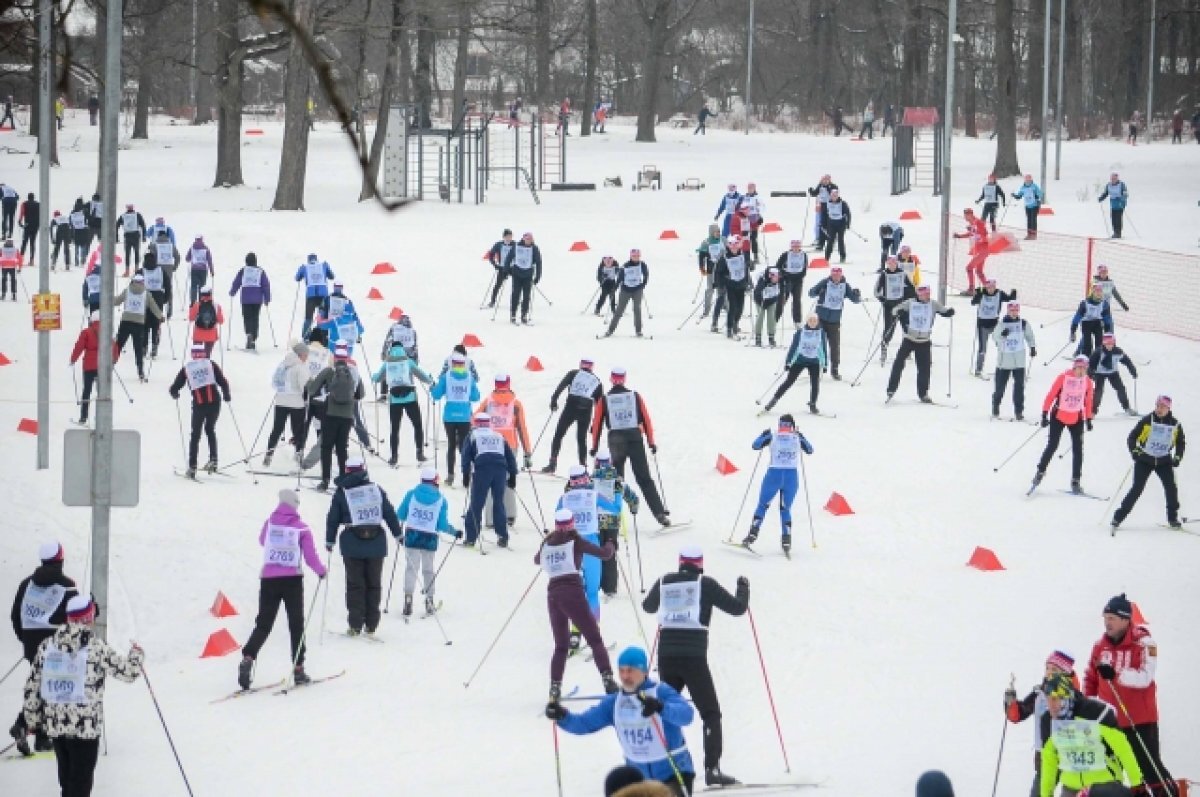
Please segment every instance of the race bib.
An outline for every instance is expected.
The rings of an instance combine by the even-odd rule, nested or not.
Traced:
[[[517,246],[515,249],[514,260],[516,267],[522,270],[527,270],[532,268],[533,262],[533,246]]]
[[[597,492],[593,489],[573,489],[562,495],[561,505],[573,512],[575,527],[582,536],[598,534],[597,499]]]
[[[796,469],[799,465],[800,445],[799,436],[793,433],[779,433],[774,436],[770,445],[771,451],[771,459],[770,468]]]
[[[557,545],[547,545],[543,547],[540,559],[542,568],[550,578],[560,577],[577,573],[574,560],[574,540]]]
[[[986,320],[993,320],[999,318],[1001,298],[999,291],[990,295],[985,292],[982,297],[978,311],[978,318]]]
[[[1084,320],[1092,321],[1100,319],[1101,317],[1104,305],[1101,303],[1085,302]]]
[[[162,291],[164,284],[164,276],[161,268],[143,269],[143,275],[146,288],[151,291]]]
[[[190,389],[195,391],[215,384],[215,373],[211,360],[206,359],[190,360],[184,364],[186,378]]]
[[[208,261],[208,250],[193,248],[191,251],[191,262],[194,267],[202,267],[207,265]]]
[[[144,315],[146,311],[146,292],[136,293],[131,291],[126,293],[124,304],[124,308],[125,312],[135,315]]]
[[[242,271],[242,277],[241,284],[243,288],[260,288],[262,280],[263,272],[261,268],[252,266],[245,266]]]
[[[637,288],[643,283],[643,274],[641,266],[626,266],[623,270],[623,280],[625,288]]]
[[[719,243],[715,244],[709,244],[707,248],[710,260],[714,262],[720,258],[723,249],[723,245]]]
[[[742,281],[746,275],[746,269],[745,256],[741,254],[732,257],[726,254],[726,264],[730,280],[737,282]]]
[[[801,330],[801,336],[799,346],[799,355],[804,358],[810,360],[818,360],[822,333],[821,329],[813,329],[806,327]]]
[[[47,648],[44,656],[40,691],[39,693],[44,702],[55,705],[86,705],[87,701],[85,689],[89,646],[85,646],[73,654],[60,650],[51,643]]]
[[[569,395],[581,398],[590,399],[594,394],[597,387],[601,384],[600,379],[593,374],[585,370],[580,369],[572,380],[568,389]]]
[[[607,398],[607,405],[610,427],[614,430],[637,429],[637,410],[636,393],[631,391],[621,393],[609,394]]]
[[[382,523],[382,495],[378,486],[374,484],[364,484],[364,485],[344,490],[351,517],[351,525],[369,525]]]
[[[326,280],[325,267],[324,263],[306,263],[305,268],[305,278],[306,282],[309,287],[320,287],[326,285]]]
[[[658,614],[658,622],[663,628],[699,630],[704,628],[700,620],[702,583],[699,579],[660,584],[660,608]]]
[[[122,220],[123,228],[125,233],[134,233],[138,231],[137,214],[134,212],[128,212],[122,215]]]
[[[788,251],[784,271],[789,274],[800,274],[806,271],[808,260],[806,253],[802,252],[794,252]]]
[[[1168,455],[1174,442],[1175,427],[1168,424],[1157,423],[1152,421],[1150,433],[1146,442],[1143,446],[1143,450],[1152,457],[1163,457]]]
[[[101,279],[99,274],[94,273],[85,277],[85,280],[89,294],[94,295],[99,294],[101,290]]]
[[[405,529],[427,533],[436,533],[436,522],[442,507],[445,502],[445,498],[439,498],[435,504],[424,504],[414,499],[410,500],[408,513],[405,522]]]
[[[505,440],[500,434],[491,430],[485,430],[481,429],[475,431],[473,434],[476,447],[477,455],[490,454],[497,454],[503,456],[505,452]]]
[[[1067,772],[1082,773],[1105,769],[1107,767],[1104,744],[1098,722],[1087,720],[1056,720],[1052,720],[1052,738],[1058,753],[1060,769]]]
[[[1086,383],[1089,377],[1068,377],[1064,379],[1063,385],[1060,395],[1060,409],[1071,412],[1078,412],[1083,409],[1086,392]]]
[[[286,365],[282,363],[276,367],[271,380],[271,384],[274,391],[278,393],[290,392],[287,388],[287,375],[288,369]]]
[[[1005,353],[1011,354],[1020,351],[1023,347],[1024,340],[1023,335],[1022,323],[1019,321],[1015,322],[1004,322],[1004,329],[1008,331],[1008,335],[1001,338],[1001,350]]]
[[[351,345],[356,342],[358,335],[358,328],[356,323],[350,323],[337,325],[337,337],[339,341],[343,341]]]
[[[156,262],[161,266],[174,264],[174,248],[172,244],[168,243],[155,243]]]
[[[764,302],[778,297],[780,290],[779,286],[776,284],[769,284],[763,287],[762,296]]]
[[[272,524],[268,526],[267,532],[264,542],[264,565],[271,565],[290,568],[300,569],[301,561],[300,530],[293,527],[281,526]]]
[[[329,317],[332,319],[337,319],[341,317],[345,311],[348,300],[344,297],[338,296],[331,296],[329,299]]]
[[[22,629],[29,630],[44,630],[56,628],[49,620],[59,607],[66,592],[66,587],[57,584],[42,586],[29,582],[26,587],[20,610],[20,620]]]
[[[903,298],[906,279],[906,274],[902,271],[895,272],[885,272],[884,283],[884,298],[889,301],[896,301]]]
[[[620,694],[614,706],[614,724],[624,756],[627,760],[636,764],[648,764],[664,760],[667,752],[659,737],[659,732],[652,726],[652,718],[642,717],[642,704],[634,695]],[[649,695],[657,696],[657,686],[645,693]]]
[[[416,336],[415,331],[411,328],[401,324],[397,324],[392,327],[391,335],[393,343],[398,344],[407,349],[411,349],[414,345]]]
[[[821,302],[821,306],[830,310],[840,310],[843,306],[847,290],[847,283],[843,281],[841,282],[834,282],[831,280],[826,283],[825,295]]]
[[[467,402],[470,398],[470,388],[471,382],[470,377],[465,375],[461,377],[454,376],[452,372],[446,376],[446,398],[448,402]]]
[[[73,211],[70,215],[70,221],[72,228],[77,230],[86,228],[86,219],[85,214],[81,211]]]
[[[923,302],[912,301],[909,305],[909,327],[912,331],[924,334],[928,334],[931,330],[933,325],[933,309],[931,304]]]
[[[493,430],[511,430],[514,425],[514,404],[489,401],[487,411],[491,418],[491,425]]]
[[[390,361],[385,364],[387,383],[388,387],[412,386],[411,373],[411,362],[406,359],[402,361]]]

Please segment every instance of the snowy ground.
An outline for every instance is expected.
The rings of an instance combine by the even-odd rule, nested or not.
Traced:
[[[496,190],[482,208],[427,203],[390,216],[354,201],[358,180],[341,134],[326,125],[311,138],[307,214],[270,213],[281,129],[245,141],[245,189],[211,189],[215,129],[161,126],[121,155],[121,199],[174,224],[181,244],[202,233],[214,252],[222,297],[246,251],[254,250],[276,286],[272,317],[281,348],[224,354],[240,428],[249,443],[270,403],[269,375],[286,343],[295,267],[310,250],[327,257],[364,315],[372,364],[393,305],[413,315],[426,361],[437,362],[466,331],[483,339],[475,355],[484,378],[509,370],[537,433],[548,414],[548,393],[563,371],[590,354],[602,372],[619,363],[648,401],[658,433],[664,488],[675,518],[696,520],[689,530],[657,539],[645,518],[640,545],[647,580],[672,567],[682,542],[703,544],[709,573],[727,585],[746,574],[794,776],[824,781],[829,795],[902,794],[927,767],[945,768],[964,794],[985,794],[992,777],[1009,673],[1022,691],[1033,686],[1052,647],[1066,647],[1083,659],[1101,632],[1100,609],[1112,594],[1126,590],[1148,617],[1162,651],[1158,678],[1165,760],[1177,776],[1200,774],[1200,693],[1195,684],[1198,538],[1164,529],[1161,490],[1154,481],[1117,539],[1109,537],[1104,503],[1067,497],[1068,461],[1055,460],[1039,495],[1023,497],[1043,440],[1032,442],[998,475],[992,471],[1033,429],[987,418],[991,385],[967,376],[973,314],[961,299],[952,349],[935,349],[933,396],[946,401],[947,355],[953,351],[953,409],[916,406],[911,363],[894,406],[882,407],[885,372],[871,363],[860,386],[849,385],[868,352],[869,314],[849,307],[843,327],[845,382],[823,382],[820,404],[837,420],[802,416],[808,386],[798,384],[784,401],[817,449],[807,466],[817,546],[809,547],[803,500],[796,501],[798,547],[790,563],[776,553],[777,514],[769,514],[757,558],[725,545],[755,458],[748,444],[771,420],[753,414],[784,353],[747,348],[686,324],[697,276],[693,254],[727,181],[757,180],[761,193],[805,187],[826,171],[839,183],[869,244],[850,238],[849,281],[870,294],[877,224],[913,207],[926,219],[906,226],[914,250],[936,261],[936,198],[887,196],[890,142],[714,132],[705,138],[663,128],[657,146],[635,145],[629,129],[571,142],[568,179],[595,182],[619,173],[628,186],[643,163],[658,165],[668,191],[544,194],[536,207],[526,191]],[[315,676],[347,669],[343,679],[284,698],[264,694],[215,706],[208,702],[234,689],[236,657],[199,660],[206,635],[224,626],[244,643],[256,609],[259,528],[284,481],[246,476],[196,486],[171,475],[184,458],[167,387],[178,364],[164,351],[146,385],[137,384],[130,352],[119,367],[136,403],[114,402],[117,426],[142,431],[142,506],[113,512],[110,638],[121,648],[133,637],[147,649],[150,676],[197,795],[363,793],[444,794],[553,794],[552,732],[541,715],[551,644],[539,581],[470,690],[462,686],[534,574],[535,527],[522,515],[511,553],[456,553],[439,582],[448,647],[432,623],[385,615],[380,646],[313,634],[308,667]],[[0,306],[0,350],[14,362],[1,370],[0,582],[7,591],[32,569],[37,544],[55,537],[67,546],[69,574],[86,579],[88,512],[60,506],[60,436],[75,408],[66,359],[76,333],[80,274],[54,274],[68,328],[54,336],[52,469],[34,472],[35,438],[15,431],[20,417],[34,417],[35,347],[24,302]],[[1200,169],[1200,147],[1064,144],[1064,182],[1048,186],[1057,213],[1043,228],[1103,235],[1094,200],[1075,198],[1116,168],[1131,185],[1134,218],[1146,244],[1195,253],[1195,186],[1180,177]],[[726,770],[747,780],[778,780],[784,768],[747,622],[714,619],[711,659],[726,714]],[[184,793],[148,695],[142,685],[109,684],[108,755],[99,765],[96,795]],[[547,264],[533,329],[515,328],[476,308],[491,271],[479,258],[504,227],[534,231]],[[630,340],[631,318],[611,341],[595,341],[598,321],[582,314],[599,254],[623,255],[638,245],[651,267],[652,342]],[[1195,426],[1200,347],[1182,339],[1124,330],[1121,342],[1144,366],[1139,409],[1167,391],[1185,425]],[[1112,395],[1087,440],[1084,486],[1111,496],[1129,463]],[[565,794],[591,795],[620,754],[614,736],[561,739]],[[95,128],[70,129],[52,190],[59,210],[94,186]],[[955,204],[973,201],[994,154],[991,142],[955,140]],[[1029,726],[1010,729],[999,794],[1025,795],[1030,777]],[[0,765],[0,793],[49,794],[55,787],[52,761]],[[1026,397],[1031,418],[1062,361],[1040,365],[1067,335],[1062,323],[1039,331],[1040,357]],[[773,256],[801,229],[805,200],[767,200],[767,217],[785,228],[767,244]],[[409,431],[403,429],[399,472],[372,460],[372,472],[397,501],[415,479]],[[622,646],[641,639],[626,596],[606,606],[601,628]],[[260,658],[259,683],[284,676],[287,659],[283,618]],[[25,192],[37,188],[28,155],[0,155],[0,177]],[[976,544],[994,548],[1008,571],[985,574],[963,566]],[[1179,472],[1184,514],[1200,500],[1194,455]],[[595,694],[600,684],[592,664],[572,660],[565,681]],[[334,564],[327,628],[343,629],[341,564]],[[322,538],[327,499],[306,490],[301,512]],[[219,424],[222,462],[243,456],[226,407]],[[5,723],[18,704],[25,666],[0,687]],[[242,614],[221,622],[206,613],[217,590],[224,590]],[[837,519],[819,508],[836,489],[858,513]],[[18,645],[0,635],[0,665],[17,660]],[[721,452],[742,469],[724,478],[712,466]],[[537,481],[542,511],[549,511],[555,482]],[[687,176],[707,183],[699,194],[671,190]],[[1037,163],[1037,143],[1019,145],[1026,169]],[[373,263],[396,263],[397,275],[371,277]],[[542,374],[522,369],[530,354],[546,363]],[[1061,316],[1026,307],[1027,318],[1041,322]],[[570,242],[583,239],[593,251],[568,255]],[[530,479],[522,477],[520,493],[533,506]],[[946,343],[951,325],[939,319],[937,338]],[[699,758],[699,723],[687,731]],[[658,241],[663,229],[675,229],[682,240]],[[364,300],[374,286],[386,300]]]

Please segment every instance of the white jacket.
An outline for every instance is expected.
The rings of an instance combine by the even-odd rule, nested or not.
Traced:
[[[306,403],[303,393],[309,378],[309,370],[307,364],[300,361],[299,357],[293,352],[289,351],[277,368],[272,380],[272,385],[276,391],[275,400],[275,407],[294,409],[302,409],[306,407]]]
[[[1005,370],[1024,369],[1026,365],[1027,348],[1036,348],[1036,343],[1031,324],[1023,319],[1021,320],[1025,345],[1021,345],[1016,352],[1005,352],[1004,347],[1005,341],[1004,331],[1007,325],[1014,322],[1005,315],[1003,315],[990,335],[996,344],[998,353],[996,364],[996,368]]]

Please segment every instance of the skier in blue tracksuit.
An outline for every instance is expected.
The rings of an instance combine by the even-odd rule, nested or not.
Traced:
[[[1112,172],[1110,180],[1097,200],[1102,203],[1107,198],[1110,202],[1110,209],[1112,225],[1112,238],[1117,239],[1122,238],[1123,222],[1123,216],[1129,197],[1129,193],[1126,185],[1119,177],[1118,173]]]
[[[621,690],[604,696],[596,705],[580,713],[571,712],[557,700],[546,706],[546,715],[565,731],[575,735],[586,735],[612,726],[616,731],[627,765],[640,771],[645,778],[661,782],[672,788],[675,794],[690,793],[695,776],[694,764],[682,731],[683,727],[692,723],[695,717],[695,709],[667,684],[655,682],[648,677],[648,658],[643,648],[631,647],[623,650],[618,659]],[[683,781],[686,792],[680,792],[679,779]]]
[[[154,224],[146,229],[144,237],[145,241],[150,242],[156,241],[159,233],[162,232],[166,233],[171,244],[175,247],[176,243],[175,232],[172,227],[166,224],[163,217],[157,217]]]
[[[1033,181],[1032,175],[1026,174],[1022,185],[1011,195],[1015,199],[1023,199],[1027,221],[1027,240],[1037,240],[1038,218],[1043,199],[1043,193],[1039,186]]]
[[[486,412],[479,412],[474,417],[474,426],[462,447],[463,486],[470,489],[470,504],[465,524],[466,536],[465,545],[473,547],[479,535],[482,511],[489,494],[492,498],[493,524],[499,539],[499,547],[507,547],[508,541],[507,514],[504,507],[505,488],[515,489],[518,469],[515,454],[504,438],[491,428],[491,418]],[[474,485],[471,479],[474,470]]]
[[[396,511],[404,532],[403,541],[406,560],[404,583],[405,600],[402,614],[406,618],[412,614],[412,601],[419,570],[423,578],[426,615],[434,613],[437,607],[434,598],[436,574],[433,560],[438,547],[438,532],[453,538],[461,538],[462,532],[455,529],[448,519],[447,502],[438,487],[438,474],[433,468],[424,468],[420,473],[421,484],[407,492]]]
[[[612,464],[608,448],[597,450],[594,458],[595,464],[592,479],[597,492],[598,524],[602,544],[611,541],[615,549],[619,547],[619,539],[621,535],[623,509],[627,505],[632,515],[636,515],[640,505],[639,497]],[[617,593],[619,581],[618,563],[615,558],[601,562],[601,588],[607,596],[612,597]]]
[[[599,548],[602,544],[599,531],[599,492],[591,477],[582,465],[572,465],[569,470],[567,486],[556,504],[555,510],[566,508],[572,512],[578,535]],[[600,615],[599,593],[602,573],[602,562],[595,556],[584,554],[581,565],[585,593],[593,616],[598,619]],[[570,637],[570,648],[577,651],[580,643],[580,632],[572,627]]]
[[[312,324],[313,313],[323,304],[323,300],[329,295],[328,283],[336,277],[327,262],[320,260],[315,253],[310,253],[305,263],[298,268],[295,277],[296,282],[304,281],[306,286],[306,292],[305,315],[302,326],[302,336],[307,337]]]
[[[434,402],[444,400],[442,412],[447,444],[447,486],[453,486],[456,457],[465,442],[469,432],[473,408],[481,396],[478,386],[478,378],[465,354],[454,351],[430,392]]]
[[[714,222],[723,215],[722,225],[722,237],[728,237],[730,233],[731,220],[737,209],[742,202],[743,196],[738,192],[735,184],[729,184],[727,193],[721,199],[714,217]]]
[[[396,467],[398,462],[399,429],[406,414],[413,429],[416,458],[418,462],[424,462],[424,425],[413,377],[430,386],[433,382],[432,378],[411,360],[402,346],[396,345],[391,349],[387,358],[372,376],[372,381],[386,385],[389,401],[390,435],[389,439],[391,456],[387,463],[392,467]]]
[[[801,453],[811,455],[814,450],[807,439],[796,430],[794,418],[788,413],[779,418],[777,434],[773,435],[769,429],[764,430],[751,446],[756,450],[761,450],[766,446],[770,445],[770,463],[761,483],[759,500],[752,519],[750,531],[741,543],[748,547],[756,541],[766,512],[776,495],[780,497],[780,512],[782,527],[782,546],[785,553],[791,552],[791,507],[799,487],[798,471]]]
[[[89,312],[98,310],[100,306],[101,276],[101,268],[99,260],[94,269],[85,275],[82,285],[82,298],[83,302],[88,308]]]
[[[344,296],[342,282],[333,282],[333,292],[322,299],[318,312],[318,327],[329,332],[329,344],[332,348],[338,341],[344,341],[352,354],[356,344],[366,329],[358,317],[352,301]]]

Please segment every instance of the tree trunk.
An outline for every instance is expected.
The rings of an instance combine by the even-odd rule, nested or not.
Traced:
[[[238,36],[237,21],[239,0],[218,0],[217,14],[221,22],[215,33],[216,44],[218,119],[217,163],[214,187],[229,187],[243,185],[241,156],[242,90],[245,54]]]
[[[1083,99],[1084,95],[1084,73],[1082,59],[1083,17],[1078,3],[1068,3],[1066,58],[1064,74],[1064,98],[1060,98],[1060,106],[1065,108],[1068,139],[1081,140],[1085,137],[1085,127]]]
[[[216,86],[220,78],[218,74],[218,61],[216,57],[217,44],[217,17],[214,7],[214,0],[194,0],[196,19],[196,63],[193,68],[196,72],[194,102],[195,108],[193,125],[205,124],[213,122],[212,112],[216,91]]]
[[[597,63],[599,55],[598,32],[598,0],[585,0],[585,25],[586,47],[585,79],[580,117],[581,117],[581,136],[590,136],[592,128],[592,110],[596,102],[596,81]]]
[[[435,42],[433,26],[434,22],[428,11],[423,6],[417,15],[417,43],[415,68],[413,74],[413,91],[418,113],[418,126],[422,128],[431,128],[432,81],[431,73]]]
[[[1028,120],[1030,133],[1035,129],[1040,132],[1044,124],[1042,117],[1043,95],[1042,89],[1045,39],[1044,34],[1046,0],[1028,0],[1029,7],[1027,15],[1026,34],[1029,48],[1026,73],[1027,93],[1029,97]]]
[[[388,130],[390,109],[400,77],[400,61],[401,43],[404,38],[404,26],[408,12],[406,0],[391,0],[392,20],[384,76],[381,87],[379,107],[368,167],[363,179],[359,201],[370,199],[375,196],[379,171],[382,165],[385,142]]]
[[[906,9],[904,14],[903,43],[903,52],[900,85],[900,104],[905,107],[922,105],[924,81],[922,75],[924,71],[923,66],[928,53],[923,43],[923,36],[925,21],[921,0],[906,0]]]
[[[457,27],[457,40],[455,64],[453,79],[451,112],[452,116],[452,127],[457,128],[464,124],[466,112],[464,105],[472,18],[472,8],[469,0],[459,0]]]
[[[539,110],[550,107],[553,100],[550,87],[551,31],[552,14],[550,0],[534,0],[534,51],[536,55],[534,99]]]
[[[641,83],[642,90],[638,116],[636,142],[652,143],[656,142],[655,129],[658,106],[658,96],[662,82],[662,62],[670,29],[669,24],[669,13],[672,4],[671,0],[654,0],[651,14],[648,18],[643,17],[648,29],[649,41],[643,60]]]
[[[996,111],[996,138],[997,146],[993,172],[999,178],[1017,175],[1020,171],[1016,150],[1016,130],[1017,76],[1013,43],[1013,0],[995,0],[994,12],[995,26],[995,72],[997,84],[995,101]]]
[[[33,12],[32,35],[33,44],[29,47],[32,59],[31,84],[32,89],[28,130],[29,135],[36,138],[39,134],[40,128],[41,86],[41,63],[40,36],[41,4],[35,2]],[[53,97],[53,87],[51,93]],[[53,108],[53,100],[51,102]]]
[[[284,89],[285,124],[276,192],[272,206],[272,210],[304,210],[304,190],[305,186],[309,124],[307,105],[311,75],[311,69],[300,42],[293,38],[288,51]],[[294,0],[293,12],[298,22],[306,29],[311,29],[312,0]]]
[[[163,10],[162,3],[155,0],[143,4],[141,10],[144,14],[141,35],[138,41],[138,84],[134,123],[131,139],[148,140],[148,119],[152,91],[155,81],[156,66],[161,71],[161,64],[155,64],[155,49],[160,29],[160,17]]]
[[[968,34],[966,42],[963,47],[965,56],[961,63],[962,67],[958,83],[963,93],[964,132],[967,137],[978,138],[977,117],[977,74],[975,62],[976,52],[975,48],[976,40],[974,35]]]

